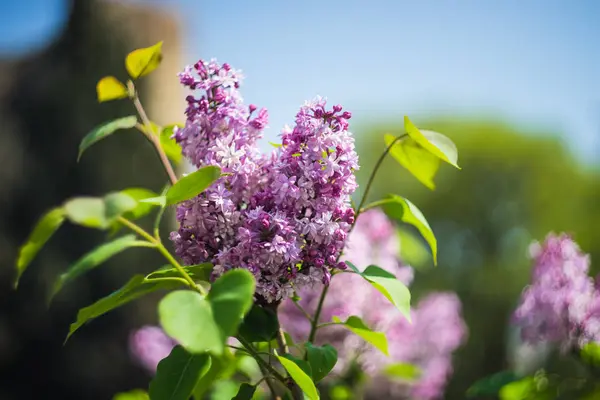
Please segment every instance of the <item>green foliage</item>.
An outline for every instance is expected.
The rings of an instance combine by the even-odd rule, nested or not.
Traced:
[[[96,88],[97,94],[97,98],[98,102],[102,102],[126,98],[129,94],[127,89],[125,85],[113,76],[108,76],[101,79],[97,84]]]
[[[585,344],[581,350],[580,355],[581,359],[588,364],[592,366],[600,366],[600,344],[592,342],[588,342],[590,343]]]
[[[134,390],[127,392],[116,394],[113,398],[113,400],[150,400],[149,396],[147,392],[139,389],[135,390]]]
[[[410,321],[410,301],[411,297],[409,289],[399,280],[391,273],[386,271],[379,267],[372,265],[368,267],[361,273],[351,262],[346,262],[353,272],[359,274],[381,293]]]
[[[499,396],[500,400],[526,400],[532,398],[536,391],[535,381],[533,377],[527,377],[510,383],[509,383],[502,387],[499,392]]]
[[[231,354],[227,351],[225,351],[223,356],[219,357],[210,354],[211,362],[210,369],[206,373],[197,383],[193,391],[193,396],[195,400],[203,400],[205,395],[210,389],[214,382],[219,378],[227,377],[228,368],[233,362]]]
[[[283,356],[276,355],[276,357],[294,381],[310,400],[317,400],[320,398],[316,387],[308,373],[299,366],[298,362],[303,361],[298,359],[290,360],[289,355]],[[307,369],[307,364],[303,366]]]
[[[358,316],[351,316],[343,323],[339,317],[333,316],[333,321],[341,324],[358,336],[375,347],[387,356],[389,356],[387,339],[384,333],[372,331]]]
[[[78,312],[76,321],[71,324],[68,335],[65,341],[69,339],[71,335],[87,322],[147,294],[160,290],[174,289],[182,285],[180,282],[174,280],[156,279],[152,279],[152,273],[146,277],[142,275],[135,275],[122,287],[111,294],[82,309]]]
[[[308,342],[305,344],[308,362],[311,368],[313,380],[317,383],[326,377],[336,364],[338,355],[337,350],[332,346],[328,344],[321,346],[315,346]]]
[[[200,353],[209,352],[215,355],[223,354],[224,347],[224,340],[215,320],[211,305],[207,299],[195,291],[182,290],[169,293],[160,302],[158,308],[160,323],[167,334],[178,341],[185,349],[192,353]]]
[[[519,379],[515,373],[511,371],[503,371],[498,373],[497,373],[479,380],[470,387],[467,392],[467,397],[493,396],[497,396],[502,388],[506,385]]]
[[[433,179],[436,175],[439,169],[440,163],[440,159],[424,149],[413,140],[409,138],[403,139],[397,138],[389,134],[385,134],[384,139],[386,146],[391,146],[389,153],[397,162],[411,173],[418,180],[429,189],[434,190],[435,186]]]
[[[46,213],[38,222],[34,229],[25,243],[21,246],[17,260],[16,266],[17,270],[17,275],[14,281],[14,287],[17,287],[20,278],[36,255],[62,224],[65,218],[64,211],[62,208],[54,208]]]
[[[433,258],[434,264],[437,264],[437,241],[429,224],[421,211],[411,202],[409,200],[397,195],[389,195],[382,203],[382,208],[389,217],[398,220],[416,227],[421,234],[430,246]]]
[[[168,158],[174,162],[175,164],[179,164],[183,158],[181,146],[172,137],[174,133],[174,128],[179,125],[174,124],[164,127],[160,132],[160,143]]]
[[[149,391],[151,400],[188,400],[192,394],[195,386],[202,376],[209,370],[211,363],[210,357],[206,354],[190,354],[182,347],[178,345],[174,347],[170,354],[158,364],[156,375],[150,384]]]
[[[157,68],[162,60],[162,46],[163,42],[162,41],[152,46],[135,50],[128,54],[125,61],[126,68],[131,78],[135,80],[148,74]]]
[[[230,400],[251,400],[253,397],[256,391],[257,387],[253,385],[246,383],[242,383],[236,395]]]
[[[254,277],[248,270],[240,269],[236,269],[227,272],[217,279],[212,286],[208,299],[212,308],[215,321],[219,327],[224,341],[229,337],[235,335],[244,316],[248,312],[252,306],[255,289],[255,281]]]
[[[212,273],[213,265],[209,263],[196,264],[198,265],[184,266],[182,267],[185,272],[196,281],[203,281],[207,282],[211,280],[210,279]],[[147,279],[179,278],[182,276],[178,269],[175,268],[170,265],[166,265],[161,268],[151,273],[147,277]]]
[[[96,127],[84,137],[79,146],[78,161],[84,152],[95,143],[111,135],[119,130],[132,128],[136,126],[137,122],[137,117],[135,115],[119,118],[102,124]]]
[[[461,168],[457,165],[458,156],[457,148],[454,143],[447,137],[437,132],[426,130],[419,130],[410,120],[406,115],[404,118],[404,124],[405,130],[409,136],[413,140],[424,149],[444,161],[459,169]]]
[[[158,196],[156,193],[148,189],[142,188],[128,188],[119,192],[133,198],[137,203],[135,207],[123,213],[123,217],[131,220],[135,220],[141,218],[150,213],[153,208],[152,204],[140,202],[141,200]]]
[[[201,193],[220,177],[221,173],[220,168],[213,166],[206,166],[191,173],[182,178],[170,188],[166,193],[166,204],[171,205],[176,204],[194,197]]]
[[[148,243],[136,240],[135,235],[127,235],[101,245],[86,254],[71,266],[66,272],[62,273],[54,283],[49,299],[49,303],[53,298],[62,288],[66,284],[70,282],[86,272],[98,266],[115,255],[129,248],[136,247],[145,247]]]
[[[421,374],[421,371],[419,367],[413,364],[405,363],[394,363],[386,366],[384,370],[384,374],[393,379],[404,381],[413,381],[419,378]]]
[[[239,328],[239,335],[247,341],[250,342],[269,342],[276,337],[279,326],[277,315],[273,310],[264,308],[257,305],[253,305],[249,312],[245,316],[243,321]]]
[[[133,212],[138,209],[138,201],[128,194],[124,192],[115,192],[107,194],[104,198],[90,197],[79,197],[71,199],[64,204],[64,211],[69,221],[75,224],[91,228],[102,229],[107,229],[112,226],[117,218],[126,213]],[[148,207],[148,204],[143,205]]]

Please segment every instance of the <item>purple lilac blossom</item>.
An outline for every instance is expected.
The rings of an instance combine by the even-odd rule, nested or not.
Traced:
[[[350,196],[357,187],[354,174],[358,167],[358,158],[354,148],[354,140],[348,129],[349,112],[343,112],[340,105],[327,110],[325,100],[319,98],[304,105],[297,114],[294,128],[282,131],[282,147],[269,155],[261,155],[256,144],[268,122],[267,110],[262,109],[255,116],[256,106],[245,106],[239,92],[241,74],[226,64],[221,65],[214,61],[208,62],[200,61],[180,74],[181,84],[200,93],[199,97],[187,96],[186,125],[174,134],[186,157],[197,167],[216,164],[227,174],[196,198],[182,203],[176,210],[180,228],[171,234],[178,255],[187,264],[213,262],[215,278],[231,268],[245,268],[254,274],[257,281],[257,301],[271,303],[289,297],[296,287],[329,281],[333,269],[346,267],[337,261],[354,218],[354,212],[350,204]]]
[[[528,343],[548,342],[558,344],[564,352],[574,346],[581,346],[588,342],[600,340],[600,294],[592,278],[588,276],[590,261],[589,255],[582,253],[578,245],[566,234],[549,234],[542,244],[534,243],[530,250],[534,265],[532,273],[531,283],[523,292],[520,304],[513,315],[513,322],[520,327],[523,340]]]
[[[129,340],[129,347],[131,355],[136,361],[150,373],[155,374],[158,363],[163,359],[168,356],[173,348],[177,344],[174,340],[167,336],[161,328],[156,326],[145,326],[131,333]]]
[[[379,292],[357,274],[344,273],[335,276],[331,282],[319,322],[330,322],[333,316],[338,316],[343,320],[352,315],[358,316],[373,329],[387,334],[390,356],[387,357],[355,335],[338,326],[328,326],[319,331],[315,340],[319,343],[330,343],[338,349],[339,357],[333,372],[342,374],[352,362],[358,362],[362,368],[379,380],[387,382],[386,390],[400,396],[426,400],[440,398],[452,370],[451,355],[466,338],[467,330],[461,315],[461,303],[454,293],[434,293],[421,300],[411,312],[412,324]],[[408,286],[412,280],[412,268],[401,264],[399,257],[400,246],[398,236],[391,222],[380,209],[373,209],[361,214],[348,240],[342,259],[350,261],[363,271],[368,265],[375,264],[393,273]],[[290,299],[280,305],[280,320],[283,327],[295,340],[302,341],[308,339],[310,323]],[[398,362],[413,363],[422,369],[422,376],[414,383],[393,383],[384,377],[383,370],[387,365]],[[320,290],[299,290],[300,304],[310,315],[314,314],[320,295]]]

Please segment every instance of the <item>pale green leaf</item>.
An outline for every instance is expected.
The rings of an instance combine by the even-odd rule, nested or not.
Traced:
[[[440,164],[440,160],[437,156],[422,148],[414,139],[407,137],[398,140],[393,136],[388,134],[383,137],[387,146],[392,145],[389,152],[392,157],[401,165],[405,168],[424,185],[431,190],[435,190],[435,184],[433,180],[439,169]]]
[[[163,42],[162,41],[152,46],[135,50],[128,54],[125,61],[126,68],[131,78],[136,79],[150,73],[157,68],[162,60],[162,46]]]
[[[65,216],[63,208],[54,208],[45,214],[38,222],[26,242],[21,246],[17,260],[16,266],[17,268],[17,275],[14,281],[14,288],[18,286],[19,279],[40,250],[64,222]]]
[[[172,205],[195,197],[201,193],[220,177],[221,171],[217,166],[206,166],[195,171],[183,177],[171,187],[170,187],[166,193],[166,205]]]
[[[146,246],[146,242],[137,241],[135,235],[127,235],[107,243],[100,245],[82,257],[65,272],[59,276],[53,285],[51,293],[49,297],[49,302],[61,290],[63,286],[85,273],[93,269],[115,255],[129,248],[135,247]]]
[[[215,319],[211,305],[203,296],[196,292],[187,290],[181,290],[170,293],[161,300],[158,308],[160,323],[167,334],[178,341],[184,348],[192,353],[200,353],[209,352],[216,355],[222,354],[224,349],[224,340]]]
[[[96,127],[84,137],[79,146],[78,162],[86,149],[87,149],[97,142],[109,136],[119,130],[133,128],[137,122],[137,117],[132,115],[132,116],[123,117],[115,120],[104,123]]]
[[[213,265],[209,263],[204,263],[195,265],[187,266],[183,266],[183,268],[190,277],[196,281],[210,281],[211,276],[213,268]],[[146,279],[158,279],[176,277],[181,277],[180,272],[175,268],[170,265],[165,265],[165,266],[147,275]]]
[[[168,158],[174,162],[175,164],[179,164],[183,158],[181,146],[171,137],[173,136],[175,127],[181,128],[181,125],[172,124],[174,125],[169,125],[163,128],[160,134],[160,143]]]
[[[406,115],[404,119],[405,130],[409,136],[419,144],[423,148],[442,160],[460,169],[457,163],[458,157],[457,149],[454,143],[447,137],[437,132],[426,130],[419,130],[410,120]]]
[[[402,197],[395,195],[390,195],[382,206],[387,215],[390,217],[408,224],[412,225],[417,228],[420,233],[430,246],[434,262],[437,266],[437,241],[433,232],[427,221],[421,211],[410,201]]]
[[[106,76],[99,81],[96,86],[97,96],[98,102],[103,102],[113,100],[122,99],[128,97],[128,91],[125,85],[113,76]]]
[[[387,365],[384,369],[384,374],[394,379],[398,379],[402,381],[414,381],[420,377],[421,373],[421,369],[417,366],[413,364],[405,363],[395,363]]]
[[[372,331],[358,316],[351,316],[343,323],[339,317],[335,316],[333,318],[334,322],[342,323],[345,327],[361,338],[375,347],[387,356],[388,354],[388,344],[387,339],[384,333]]]
[[[127,392],[119,393],[114,396],[112,400],[148,400],[150,399],[148,393],[143,390],[139,389],[135,390],[134,390]]]
[[[377,266],[371,265],[365,269],[365,270],[361,275],[367,280],[394,305],[409,321],[411,320],[410,311],[410,301],[411,297],[409,289],[394,275]]]
[[[275,353],[277,358],[281,364],[285,369],[294,381],[300,388],[310,400],[318,400],[320,397],[316,387],[312,380],[310,376],[298,366],[295,362],[288,359]]]

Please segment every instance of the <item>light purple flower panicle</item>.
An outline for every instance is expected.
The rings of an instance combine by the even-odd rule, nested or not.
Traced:
[[[531,253],[534,263],[531,283],[523,293],[520,304],[513,317],[513,322],[522,329],[522,337],[527,343],[547,342],[556,343],[565,351],[574,346],[581,346],[588,342],[600,340],[600,296],[592,278],[588,276],[590,260],[589,256],[581,252],[578,245],[566,234],[555,235],[550,233],[542,244],[536,243],[531,246]]]
[[[156,326],[145,326],[135,331],[130,335],[129,344],[129,348],[134,360],[151,373],[154,374],[158,364],[162,359],[168,356],[173,348],[177,344],[174,340],[167,336],[161,328]]]
[[[411,313],[411,324],[384,296],[357,274],[338,274],[332,281],[323,306],[320,322],[330,322],[333,316],[337,316],[343,320],[352,315],[359,316],[372,329],[386,333],[390,356],[386,357],[381,352],[341,327],[333,326],[324,327],[318,333],[316,342],[329,343],[338,349],[339,357],[334,372],[341,373],[355,360],[377,380],[384,380],[387,392],[424,400],[435,399],[442,397],[445,386],[452,372],[451,354],[465,341],[467,329],[461,315],[461,303],[454,293],[433,293],[421,300]],[[361,271],[369,265],[377,265],[394,274],[408,286],[413,278],[413,268],[402,265],[399,259],[400,246],[398,236],[392,224],[381,210],[373,209],[364,213],[358,218],[355,228],[349,236],[343,259],[353,262]],[[285,330],[298,340],[307,340],[311,324],[290,299],[280,305],[280,321]],[[421,369],[422,374],[416,382],[393,383],[384,378],[383,370],[389,363],[412,363]],[[319,300],[320,290],[299,290],[300,303],[305,310],[313,315]]]
[[[179,230],[171,234],[177,253],[186,264],[213,262],[215,278],[231,268],[245,268],[255,275],[257,282],[257,301],[262,302],[278,302],[292,294],[295,287],[321,282],[328,282],[332,268],[345,267],[337,261],[354,216],[349,197],[357,187],[353,171],[359,168],[352,135],[347,129],[350,113],[337,106],[327,111],[325,101],[320,98],[303,106],[297,115],[295,127],[282,132],[282,147],[268,156],[260,154],[256,143],[267,124],[267,113],[264,109],[257,112],[255,105],[245,106],[239,93],[240,74],[228,65],[201,61],[180,74],[181,84],[200,92],[199,98],[189,95],[186,126],[175,133],[175,138],[182,148],[185,156],[197,167],[216,164],[226,174],[197,198],[184,202],[178,207],[177,218],[180,224]]]

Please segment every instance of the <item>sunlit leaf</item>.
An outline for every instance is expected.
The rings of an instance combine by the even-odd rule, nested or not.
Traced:
[[[421,374],[421,369],[417,366],[413,364],[405,363],[395,363],[389,365],[384,368],[384,374],[391,378],[396,379],[403,381],[413,381],[417,379]]]
[[[64,205],[65,214],[72,223],[88,227],[95,228],[104,229],[108,227],[108,222],[106,216],[106,207],[103,199],[92,197],[79,197],[67,201]]]
[[[372,265],[365,269],[365,270],[361,275],[367,280],[381,293],[410,321],[410,301],[411,297],[410,292],[404,283],[397,279],[396,276],[376,266]]]
[[[113,76],[108,76],[103,78],[98,82],[96,87],[97,93],[97,98],[99,102],[103,102],[113,100],[122,99],[128,97],[128,91],[125,85]]]
[[[533,377],[526,377],[526,378],[516,381],[509,383],[501,388],[499,392],[499,396],[500,400],[527,400],[530,396],[536,392],[536,386],[535,381]]]
[[[17,273],[14,283],[15,289],[18,285],[19,279],[40,250],[64,222],[65,216],[63,208],[54,208],[45,214],[38,222],[25,243],[20,248],[16,264]]]
[[[79,310],[76,321],[70,325],[69,333],[65,341],[87,322],[147,294],[160,290],[174,289],[180,286],[177,282],[162,280],[146,280],[143,275],[134,275],[124,286],[107,296],[86,307]]]
[[[337,361],[338,355],[337,350],[332,346],[328,344],[321,346],[315,346],[308,342],[305,344],[308,362],[311,368],[313,380],[317,383],[326,377],[328,374],[334,367]]]
[[[398,140],[393,136],[388,134],[383,137],[387,146],[392,145],[389,152],[392,157],[401,165],[405,168],[424,185],[431,190],[435,189],[435,184],[433,180],[439,169],[440,164],[440,160],[437,156],[422,148],[414,139],[407,137]]]
[[[417,228],[420,233],[430,246],[434,262],[437,266],[437,241],[433,232],[427,221],[421,211],[410,201],[402,197],[395,195],[389,195],[382,207],[386,214],[390,217],[408,224],[412,225]]]
[[[158,308],[160,323],[167,334],[178,341],[184,348],[192,353],[200,353],[209,352],[216,355],[222,354],[224,349],[224,340],[217,324],[209,301],[197,292],[188,290],[181,290],[170,293],[161,300]]]
[[[149,203],[139,202],[142,200],[159,196],[154,192],[144,188],[128,188],[119,192],[127,195],[136,200],[137,204],[135,208],[127,211],[123,216],[127,218],[133,220],[138,219],[148,214],[153,208],[153,204]]]
[[[334,322],[342,323],[345,327],[360,337],[367,342],[371,344],[384,354],[389,356],[388,349],[388,344],[387,339],[384,333],[372,331],[358,316],[351,316],[343,323],[339,317],[335,316],[333,318]]]
[[[467,391],[467,396],[471,398],[477,398],[487,396],[497,396],[502,388],[508,384],[519,379],[515,373],[511,371],[504,371],[488,376],[477,381],[473,384],[470,387]]]
[[[145,246],[147,242],[137,241],[135,235],[127,235],[106,243],[102,244],[86,254],[74,264],[68,268],[66,272],[62,273],[54,283],[51,293],[49,297],[49,302],[61,290],[63,286],[85,273],[100,265],[110,258],[123,251],[129,248]]]
[[[217,166],[206,166],[191,173],[182,178],[171,187],[170,187],[166,193],[166,205],[172,205],[193,198],[201,193],[220,177],[221,171]]]
[[[158,365],[156,374],[149,387],[150,396],[152,400],[188,400],[192,394],[195,386],[202,376],[209,370],[211,363],[210,358],[208,354],[189,354],[183,347],[178,345],[173,348],[169,356],[160,361]]]
[[[310,400],[318,400],[320,397],[315,385],[312,380],[310,376],[297,364],[293,361],[285,357],[276,354],[276,356],[279,361],[294,381]]]
[[[126,68],[131,78],[136,79],[150,73],[157,68],[162,60],[162,46],[163,42],[162,41],[152,46],[135,50],[128,54],[125,61]]]
[[[442,160],[460,169],[457,163],[458,157],[458,152],[454,143],[446,136],[436,132],[427,130],[419,130],[410,120],[406,115],[404,119],[405,130],[409,136],[419,144],[423,148]]]
[[[116,394],[113,398],[113,400],[148,400],[150,399],[148,393],[143,390],[139,389],[137,390],[133,390],[128,392],[120,393]]]
[[[137,122],[137,117],[132,115],[104,123],[96,127],[84,137],[79,146],[78,162],[84,152],[84,151],[99,141],[109,136],[119,130],[133,128]]]

